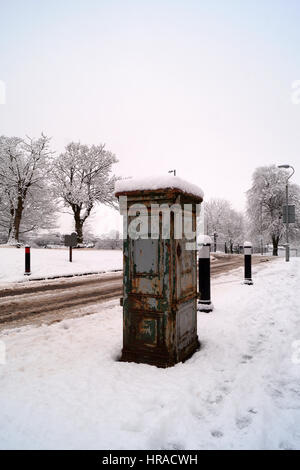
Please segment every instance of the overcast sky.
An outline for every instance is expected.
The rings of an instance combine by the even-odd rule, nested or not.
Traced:
[[[165,173],[175,167],[178,175],[202,187],[207,198],[218,197],[229,199],[237,210],[245,207],[245,191],[251,186],[251,175],[256,167],[276,163],[289,163],[297,169],[293,181],[300,184],[300,106],[291,102],[292,83],[300,78],[300,0],[262,0],[258,1],[236,0],[58,0],[0,0],[0,79],[6,84],[6,103],[0,106],[0,135],[38,136],[42,131],[53,138],[53,148],[60,153],[69,141],[74,140],[89,144],[106,143],[107,147],[117,155],[119,162],[115,167],[116,174],[122,176],[142,176]],[[102,209],[91,224],[96,232],[107,232],[116,222],[118,216],[108,209]],[[65,220],[63,229],[69,225]]]

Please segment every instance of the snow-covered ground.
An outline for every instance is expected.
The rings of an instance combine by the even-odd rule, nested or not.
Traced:
[[[281,260],[254,268],[254,286],[242,285],[240,281],[242,270],[214,279],[212,288],[215,311],[210,314],[199,314],[198,327],[202,348],[187,362],[168,369],[159,369],[152,366],[116,362],[122,348],[122,319],[121,309],[115,300],[92,308],[86,306],[86,312],[94,314],[38,328],[28,327],[15,330],[7,330],[0,335],[2,350],[6,347],[6,364],[0,365],[0,448],[26,448],[175,449],[229,449],[233,448],[270,449],[300,449],[300,354],[296,347],[300,338],[300,259],[292,259],[289,264]]]
[[[44,278],[74,274],[91,273],[118,269],[122,269],[123,255],[121,250],[112,250],[80,249],[73,250],[73,261],[69,262],[69,249],[39,249],[31,248],[31,279]],[[28,276],[24,276],[25,262],[25,257],[24,248],[20,248],[0,247],[0,258],[1,262],[0,277],[0,283],[21,281],[28,280]]]

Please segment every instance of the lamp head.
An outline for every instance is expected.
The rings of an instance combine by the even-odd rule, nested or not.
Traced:
[[[278,168],[282,168],[286,169],[290,168],[290,165],[286,164],[282,164],[284,165],[278,165]]]

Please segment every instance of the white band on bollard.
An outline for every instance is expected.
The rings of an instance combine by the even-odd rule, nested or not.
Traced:
[[[199,258],[203,259],[204,258],[210,258],[210,245],[202,245],[199,250]]]

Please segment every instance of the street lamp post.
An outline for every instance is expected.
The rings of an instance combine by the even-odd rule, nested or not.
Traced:
[[[290,257],[289,256],[289,212],[288,208],[289,204],[289,190],[288,188],[289,180],[294,173],[295,172],[294,168],[290,165],[286,164],[282,165],[278,165],[278,168],[288,169],[290,168],[292,169],[292,173],[288,176],[286,184],[286,262],[288,262]]]
[[[168,173],[173,173],[175,177],[176,175],[176,169],[168,171]]]

